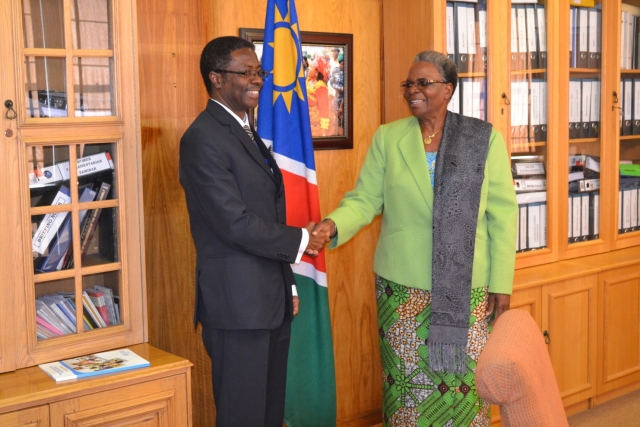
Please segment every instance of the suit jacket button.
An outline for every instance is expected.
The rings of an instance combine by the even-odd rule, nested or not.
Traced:
[[[285,256],[285,259],[289,259],[290,258],[289,254],[285,254],[284,258]]]

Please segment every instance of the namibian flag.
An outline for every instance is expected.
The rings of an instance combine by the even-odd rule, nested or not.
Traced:
[[[265,26],[262,68],[270,72],[261,91],[258,112],[257,131],[267,145],[272,145],[275,158],[283,174],[286,196],[287,221],[289,225],[303,227],[310,221],[321,221],[313,148],[297,14],[293,0],[268,0]],[[324,252],[314,258],[303,255],[301,262],[293,266],[300,300],[300,312],[293,323],[288,369],[285,418],[286,425],[292,427],[324,427],[336,425],[336,399],[334,362]]]

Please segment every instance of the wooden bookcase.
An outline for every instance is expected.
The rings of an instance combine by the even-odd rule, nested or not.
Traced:
[[[547,63],[545,68],[523,70],[512,67],[511,50],[512,6],[511,1],[487,1],[487,71],[479,74],[460,73],[460,77],[486,78],[486,119],[503,134],[512,156],[527,154],[541,156],[546,172],[546,248],[517,253],[512,308],[527,309],[550,338],[549,350],[563,400],[569,415],[640,387],[637,364],[640,321],[638,295],[640,288],[637,271],[640,266],[640,230],[621,233],[618,228],[619,177],[618,166],[620,160],[640,161],[640,135],[619,136],[620,79],[640,77],[640,70],[621,69],[621,15],[623,4],[640,7],[639,0],[595,0],[595,6],[601,13],[601,57],[599,66],[576,67],[569,62],[571,1],[538,0],[546,16]],[[389,122],[409,115],[404,99],[395,88],[403,79],[416,53],[427,48],[447,53],[447,2],[443,0],[384,0],[383,5],[385,59],[384,63],[385,89],[384,121]],[[569,176],[568,157],[577,153],[592,156],[600,159],[599,236],[593,239],[569,243]],[[545,141],[528,143],[529,153],[519,153],[512,134],[514,83],[524,78],[546,80],[547,137]],[[570,83],[572,79],[591,79],[600,83],[599,136],[570,138]],[[628,335],[619,333],[613,325],[630,325],[631,343]],[[393,26],[394,18],[408,17],[399,33]],[[614,306],[623,301],[626,314],[622,318]],[[493,424],[499,424],[499,414],[495,411]],[[388,51],[394,61],[385,60]],[[530,87],[528,105],[531,112]],[[419,10],[421,18],[415,16]]]
[[[0,54],[4,60],[0,81],[2,140],[0,147],[0,242],[0,291],[2,306],[0,313],[0,374],[0,381],[21,377],[33,377],[38,364],[121,347],[132,347],[147,341],[144,240],[138,82],[136,52],[136,0],[47,1],[9,0],[0,3]],[[183,375],[179,382],[160,386],[166,393],[180,395],[180,404],[168,402],[177,425],[190,425],[190,362],[178,358],[162,372]],[[54,324],[36,310],[36,299],[62,292],[70,299],[63,304],[67,309],[66,332],[59,326],[43,327],[43,321]],[[144,383],[158,376],[157,369],[142,370],[125,382],[118,374],[102,381],[129,387],[124,395],[146,407]],[[84,291],[102,285],[105,297],[111,292],[118,309],[102,315],[105,325],[90,315],[91,303],[82,304]],[[57,387],[55,393],[59,401],[109,388],[89,380],[70,387]],[[29,396],[20,396],[21,404],[2,402],[0,420],[12,420],[18,408],[37,415],[36,402],[50,404],[53,400],[31,401]],[[52,426],[65,422],[58,415],[69,412],[64,408],[47,408]],[[153,425],[169,425],[164,415],[154,421]],[[146,345],[138,348],[153,357],[155,350]],[[84,396],[69,405],[83,407]],[[66,421],[68,425],[83,425],[84,421]],[[49,243],[46,229],[55,231]],[[97,403],[87,396],[88,407]],[[45,376],[44,382],[56,384]]]

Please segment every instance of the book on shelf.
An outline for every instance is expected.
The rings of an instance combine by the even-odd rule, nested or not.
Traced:
[[[640,177],[640,164],[620,164],[619,167],[619,171],[621,176],[632,177]]]
[[[103,286],[95,285],[94,290],[102,292],[105,300],[110,325],[115,325],[119,324],[118,317],[116,314],[116,308],[115,306],[113,290],[110,288]]]
[[[72,243],[72,223],[71,216],[68,214],[62,226],[52,242],[47,255],[43,257],[37,265],[36,270],[40,272],[50,272],[62,269],[65,257],[69,251]],[[89,187],[85,187],[81,192],[79,199],[79,203],[85,203],[93,201],[97,193]],[[79,221],[82,223],[87,212],[88,211],[84,210],[79,212]]]
[[[38,300],[44,302],[51,310],[56,316],[71,332],[76,333],[76,328],[75,319],[72,319],[66,311],[66,307],[62,304],[64,301],[64,297],[57,295],[45,295],[37,299]]]
[[[40,223],[32,239],[32,250],[36,256],[45,254],[46,251],[49,245],[56,235],[60,227],[70,212],[54,212],[46,214]],[[70,204],[71,200],[69,187],[62,185],[58,191],[51,205],[56,206],[66,204]]]
[[[132,351],[128,349],[116,350],[101,352],[69,359],[38,365],[43,371],[57,382],[90,377],[106,374],[121,372],[150,366],[149,362]]]
[[[93,303],[86,291],[82,291],[82,296],[83,306],[91,323],[94,328],[102,328],[107,326],[104,320],[98,310]]]
[[[70,334],[74,332],[73,330],[69,328],[53,309],[47,305],[44,301],[38,299],[35,300],[36,310],[36,316],[45,321],[51,326],[55,327],[56,330],[60,331],[62,335]],[[60,311],[59,310],[56,306],[56,311]]]
[[[90,245],[89,245],[94,235],[102,212],[102,208],[90,210],[87,214],[80,233],[80,253],[82,258],[88,252]],[[97,192],[97,194],[94,200],[97,201],[102,201],[107,199],[111,187],[110,183],[102,182]],[[73,268],[73,260],[72,251],[69,251],[66,258],[65,265],[69,268]]]
[[[52,186],[62,181],[66,181],[70,179],[69,161],[65,161],[35,170],[29,174],[30,189]],[[76,159],[77,175],[79,177],[87,176],[114,169],[114,164],[109,151],[105,151]]]
[[[90,299],[107,326],[110,326],[111,324],[107,310],[107,308],[104,293],[101,291],[93,289],[87,289],[86,292]]]

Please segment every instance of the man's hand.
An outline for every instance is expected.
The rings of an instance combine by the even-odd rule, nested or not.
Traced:
[[[316,224],[313,222],[311,222],[305,227],[309,233],[309,241],[305,253],[312,256],[317,256],[319,253],[330,240],[329,234],[315,230]]]
[[[493,293],[489,293],[487,316],[489,316],[495,311],[495,315],[491,324],[493,325],[500,315],[509,310],[510,304],[510,295],[504,294]]]
[[[297,296],[293,296],[292,302],[293,304],[293,313],[294,317],[298,315],[299,311],[299,304],[300,306],[299,297]]]

